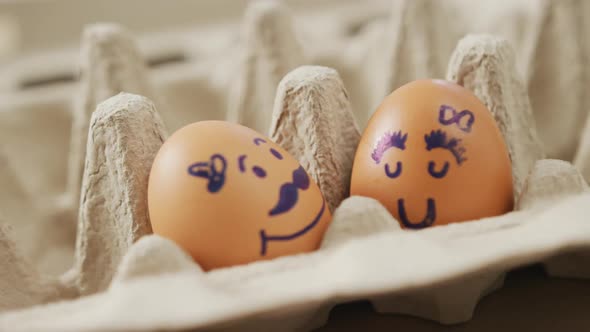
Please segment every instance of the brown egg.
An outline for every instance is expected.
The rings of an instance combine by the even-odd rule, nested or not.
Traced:
[[[386,97],[368,123],[356,152],[351,179],[351,195],[367,196],[377,199],[399,220],[403,227],[415,229],[500,215],[513,210],[513,192],[511,164],[505,143],[492,115],[477,97],[465,88],[450,82],[439,80],[419,80],[404,85]]]
[[[331,214],[318,187],[294,158],[271,140],[246,127],[222,121],[201,121],[181,128],[165,142],[156,156],[149,178],[148,199],[149,213],[154,233],[173,240],[183,248],[206,270],[316,250],[331,219]]]

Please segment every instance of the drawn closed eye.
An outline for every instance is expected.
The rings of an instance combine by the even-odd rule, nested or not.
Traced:
[[[402,171],[402,166],[401,162],[398,161],[396,164],[396,168],[394,172],[391,172],[390,168],[388,163],[385,164],[385,171],[386,175],[390,178],[396,178],[400,176]]]
[[[439,171],[436,170],[436,165],[434,161],[430,161],[428,165],[428,171],[432,177],[437,178],[443,178],[447,173],[449,169],[449,163],[445,161],[445,162],[441,170]]]

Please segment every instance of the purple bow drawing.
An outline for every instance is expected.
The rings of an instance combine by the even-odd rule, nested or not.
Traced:
[[[448,105],[441,105],[439,112],[439,122],[443,125],[450,125],[455,124],[463,131],[469,133],[471,130],[475,120],[474,114],[467,109],[457,113],[456,109]],[[466,116],[467,120],[463,125],[462,120]]]

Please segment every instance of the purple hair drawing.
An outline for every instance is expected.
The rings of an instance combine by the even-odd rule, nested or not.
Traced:
[[[371,155],[372,159],[379,165],[384,153],[390,148],[395,147],[405,151],[405,144],[407,140],[408,133],[402,134],[401,130],[396,132],[388,132],[384,133],[377,143]]]
[[[451,152],[455,158],[457,163],[460,165],[468,159],[465,156],[466,149],[461,145],[461,139],[454,138],[446,136],[448,134],[439,129],[440,130],[432,130],[430,134],[425,134],[426,149],[429,151],[436,148],[440,148],[445,149]]]

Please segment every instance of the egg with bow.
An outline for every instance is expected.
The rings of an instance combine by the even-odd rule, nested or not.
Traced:
[[[286,151],[266,137],[244,126],[221,121],[201,121],[181,128],[165,141],[154,160],[149,179],[148,192],[148,204],[150,219],[154,233],[172,240],[188,252],[205,270],[312,251],[318,248],[324,233],[331,219],[331,214],[320,190],[301,165]]]
[[[404,228],[415,229],[500,215],[513,210],[513,190],[511,162],[503,137],[491,113],[479,99],[464,87],[443,80],[418,80],[402,86],[386,97],[371,118],[363,134],[355,155],[351,181],[351,195],[367,196],[377,199],[395,216]]]

